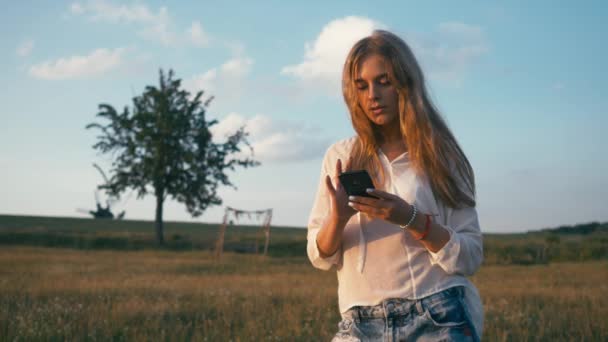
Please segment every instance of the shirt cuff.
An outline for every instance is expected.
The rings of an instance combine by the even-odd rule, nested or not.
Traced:
[[[449,233],[450,237],[446,244],[442,248],[436,252],[429,251],[431,258],[431,264],[437,264],[445,270],[449,272],[450,268],[450,265],[453,265],[458,257],[460,250],[460,244],[457,235],[450,227],[445,226],[441,226]]]
[[[315,239],[315,245],[317,253],[319,257],[320,258],[333,264],[337,263],[339,256],[340,248],[339,248],[330,256],[326,257],[322,257],[320,254],[320,250],[318,246],[316,238]]]
[[[329,270],[332,265],[336,265],[339,263],[341,255],[341,248],[338,248],[335,253],[330,256],[326,257],[321,256],[317,242],[317,238],[318,230],[309,236],[308,249],[308,255],[311,262],[315,267],[325,270]]]

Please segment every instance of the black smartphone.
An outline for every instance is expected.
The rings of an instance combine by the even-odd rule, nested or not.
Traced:
[[[366,192],[366,189],[370,188],[374,188],[372,180],[370,176],[366,170],[359,170],[353,171],[344,172],[339,175],[339,179],[346,192],[350,196],[359,196],[377,198],[371,195]]]

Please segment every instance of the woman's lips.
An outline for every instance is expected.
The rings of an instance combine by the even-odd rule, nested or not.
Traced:
[[[373,114],[378,115],[382,113],[384,111],[385,107],[383,106],[381,107],[379,107],[371,108],[371,110]]]

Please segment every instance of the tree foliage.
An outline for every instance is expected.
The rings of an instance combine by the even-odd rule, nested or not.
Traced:
[[[92,123],[87,125],[86,129],[97,129],[100,133],[93,148],[104,154],[110,154],[113,161],[108,183],[101,186],[110,194],[118,197],[129,188],[135,190],[139,199],[152,192],[157,200],[156,213],[157,241],[163,244],[162,223],[162,206],[168,196],[184,204],[188,212],[195,217],[199,216],[210,206],[223,204],[217,193],[219,185],[235,187],[230,181],[226,172],[237,167],[250,167],[260,165],[257,161],[243,155],[241,148],[247,146],[253,156],[253,150],[247,141],[247,134],[244,127],[240,127],[222,143],[214,143],[210,127],[217,124],[217,120],[206,120],[207,109],[213,97],[202,102],[203,91],[198,92],[192,99],[189,92],[181,88],[181,80],[175,79],[172,69],[166,74],[160,69],[159,86],[147,86],[142,94],[133,98],[132,110],[127,107],[120,113],[109,104],[100,104],[97,117],[107,120],[107,124]]]

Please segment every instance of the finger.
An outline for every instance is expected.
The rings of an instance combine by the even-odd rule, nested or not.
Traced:
[[[379,210],[370,206],[350,201],[349,200],[348,205],[354,209],[360,212],[365,213],[371,216],[376,217],[378,216],[379,212]]]
[[[375,207],[380,207],[381,205],[380,201],[379,199],[361,196],[349,196],[349,200],[353,202],[370,206]]]
[[[341,159],[338,159],[336,165],[336,177],[338,177],[343,171]]]
[[[333,185],[331,179],[332,178],[328,175],[326,175],[325,179],[326,187],[330,195],[330,196],[334,197],[335,195],[336,190]]]
[[[391,200],[398,198],[397,196],[381,190],[375,189],[366,189],[366,192],[371,195],[375,196],[382,199]]]
[[[355,202],[349,201],[348,204],[349,206],[358,211],[362,211],[363,207],[364,206],[360,204]]]

